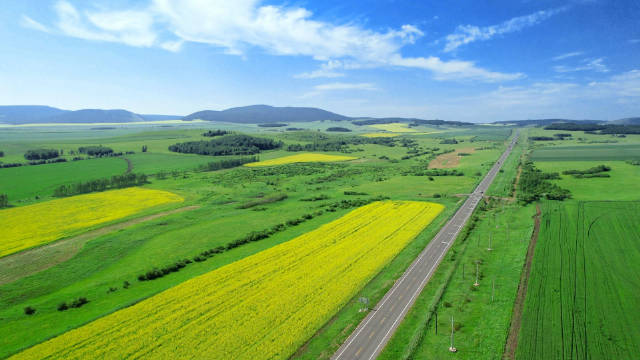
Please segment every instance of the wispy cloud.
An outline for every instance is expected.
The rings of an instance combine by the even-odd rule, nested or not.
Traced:
[[[461,25],[457,27],[454,33],[446,36],[446,44],[444,50],[446,52],[450,52],[455,50],[461,46],[478,41],[486,41],[496,36],[519,31],[527,27],[533,26],[547,19],[568,9],[568,7],[562,7],[557,9],[543,10],[524,16],[516,17],[499,24],[485,27],[480,27],[472,25]]]
[[[573,72],[582,71],[592,71],[605,73],[610,71],[608,67],[604,63],[604,58],[598,58],[596,59],[586,59],[582,61],[580,65],[575,66],[571,66],[559,65],[553,67],[554,71],[561,73]]]
[[[571,52],[563,54],[557,56],[552,58],[553,61],[558,61],[573,57],[579,56],[584,54],[585,53],[581,51],[577,51],[575,52]]]
[[[115,42],[138,47],[150,47],[156,44],[156,35],[152,28],[154,22],[153,17],[149,12],[128,10],[120,11],[88,11],[81,13],[71,4],[65,1],[59,1],[54,8],[58,16],[57,29],[66,35],[87,40]]]
[[[336,82],[334,83],[330,83],[317,85],[313,88],[318,91],[325,91],[346,90],[357,90],[374,91],[379,89],[372,83],[352,83]]]
[[[20,22],[20,25],[26,28],[44,32],[50,32],[49,28],[40,23],[25,15],[23,15]]]
[[[376,91],[380,89],[373,83],[357,83],[337,82],[332,83],[328,83],[316,85],[313,88],[313,90],[300,96],[300,98],[307,98],[319,95],[327,92],[338,91]]]
[[[640,43],[640,39],[630,39],[628,42],[632,44]]]
[[[87,40],[113,42],[139,47],[158,47],[170,51],[179,51],[186,41],[212,45],[229,54],[246,56],[249,49],[256,48],[273,55],[288,56],[307,56],[324,63],[318,69],[296,75],[297,79],[339,78],[348,70],[381,67],[399,67],[423,69],[432,72],[436,80],[469,79],[491,82],[514,80],[524,76],[519,73],[501,73],[480,68],[471,61],[446,61],[434,56],[424,57],[404,57],[401,50],[425,34],[414,25],[406,24],[396,29],[375,31],[354,23],[338,24],[313,19],[313,13],[304,8],[291,6],[261,5],[260,0],[236,0],[232,2],[220,0],[203,1],[199,0],[154,0],[145,8],[118,10],[99,9],[79,10],[67,1],[61,0],[54,7],[58,19],[55,25],[56,31],[65,35]],[[511,27],[521,26],[518,20]],[[550,16],[538,13],[537,17]]]

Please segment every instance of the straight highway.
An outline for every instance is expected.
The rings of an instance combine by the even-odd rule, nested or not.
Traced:
[[[393,286],[370,312],[333,356],[333,360],[370,360],[377,357],[389,340],[444,257],[459,233],[468,220],[516,144],[518,137],[517,132],[505,151],[472,193],[458,210],[414,261]]]

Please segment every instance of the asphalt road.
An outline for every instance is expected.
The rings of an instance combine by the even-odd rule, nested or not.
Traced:
[[[333,356],[332,359],[339,360],[373,359],[377,357],[389,340],[444,257],[446,253],[480,201],[513,148],[518,138],[518,133],[514,138],[506,150],[469,197],[446,224],[381,300],[370,312]]]

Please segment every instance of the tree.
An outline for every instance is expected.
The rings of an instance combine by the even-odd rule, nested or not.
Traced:
[[[142,148],[142,152],[144,152],[142,153],[147,152],[147,145],[143,145]]]
[[[0,208],[5,208],[9,206],[8,199],[8,195],[6,194],[0,194]]]

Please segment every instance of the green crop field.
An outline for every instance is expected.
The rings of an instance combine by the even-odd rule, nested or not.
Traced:
[[[627,160],[640,159],[640,144],[599,144],[596,145],[559,146],[541,148],[534,151],[531,157],[533,161],[594,161],[617,160]]]
[[[640,233],[640,202],[617,202],[595,201],[566,204],[544,203],[543,220],[530,279],[517,354],[517,359],[637,359],[640,334],[637,330],[640,319],[638,290],[640,275],[640,248],[638,244]]]

